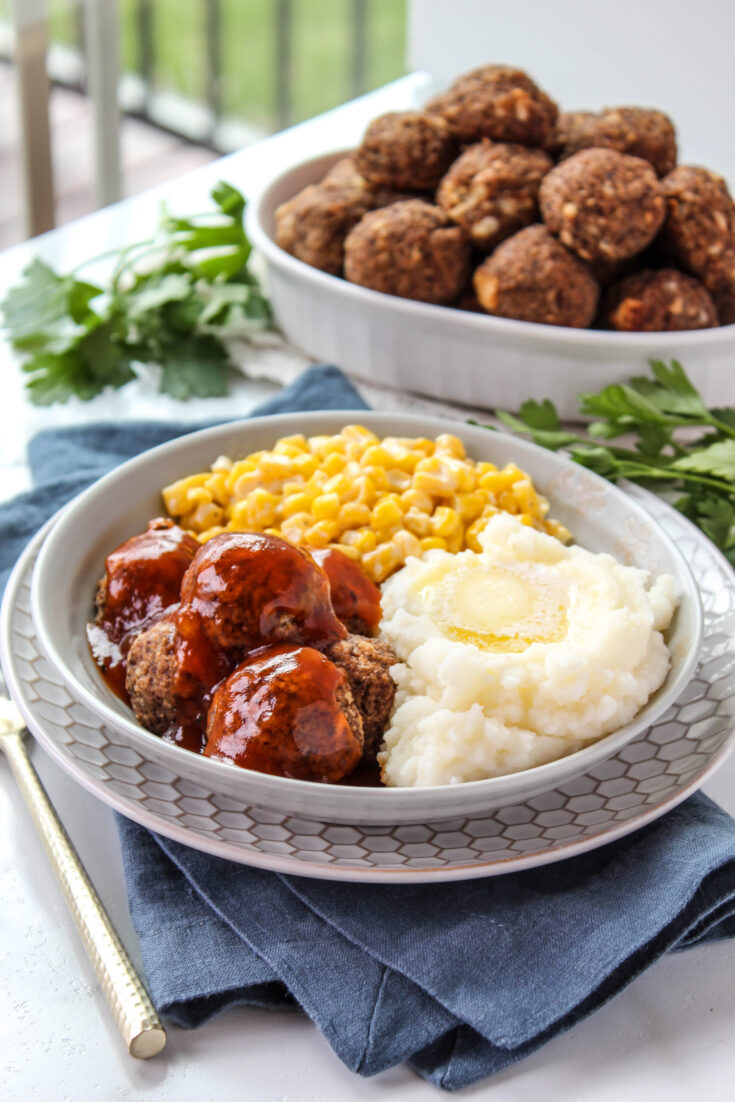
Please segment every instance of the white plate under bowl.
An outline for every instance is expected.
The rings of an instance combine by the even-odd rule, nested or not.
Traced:
[[[700,532],[658,500],[636,488],[632,492],[678,543],[698,578],[705,614],[705,633],[699,669],[674,706],[654,725],[605,761],[554,790],[482,815],[461,815],[449,820],[378,826],[342,826],[253,807],[184,778],[175,770],[151,761],[119,741],[116,731],[100,723],[96,715],[73,698],[62,678],[41,653],[30,613],[30,578],[45,531],[39,534],[24,553],[7,587],[0,620],[0,651],[8,686],[38,741],[66,772],[102,801],[152,830],[216,856],[283,873],[342,881],[405,883],[436,882],[499,875],[558,861],[597,847],[638,829],[692,795],[723,763],[735,743],[735,577],[730,567]]]
[[[308,185],[319,181],[345,150],[299,163],[270,181],[250,199],[246,214],[248,235],[268,266],[268,290],[277,321],[289,341],[316,359],[334,363],[363,379],[476,407],[516,410],[529,396],[552,398],[564,419],[578,417],[577,395],[646,372],[649,359],[680,359],[708,405],[735,405],[735,325],[675,333],[620,333],[533,324],[416,302],[366,289],[313,268],[278,248],[273,239],[276,208]]]
[[[432,788],[392,789],[326,785],[266,775],[202,757],[156,737],[137,724],[130,709],[106,687],[88,651],[84,626],[92,616],[96,582],[103,575],[105,555],[161,512],[160,488],[176,479],[207,468],[221,453],[235,458],[273,445],[278,437],[295,433],[333,433],[357,418],[378,435],[434,437],[448,428],[443,419],[339,410],[335,412],[281,415],[219,426],[170,442],[126,463],[93,485],[65,508],[43,546],[34,571],[32,587],[33,620],[43,651],[59,672],[74,698],[96,713],[121,746],[130,746],[142,757],[226,797],[279,812],[341,823],[415,823],[484,811],[555,787],[610,756],[658,719],[677,698],[693,674],[701,642],[702,614],[697,586],[683,555],[648,512],[622,491],[570,461],[517,438],[469,425],[457,428],[471,456],[503,465],[511,460],[526,471],[551,502],[552,514],[568,526],[580,544],[594,551],[609,551],[624,561],[653,573],[670,572],[676,577],[681,602],[668,636],[673,661],[666,679],[633,722],[566,758],[508,776]]]

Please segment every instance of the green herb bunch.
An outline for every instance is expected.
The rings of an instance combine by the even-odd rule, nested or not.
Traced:
[[[634,377],[628,385],[615,384],[604,387],[598,394],[580,394],[580,414],[594,419],[587,427],[587,437],[568,432],[562,428],[553,402],[528,400],[521,406],[518,417],[498,411],[498,418],[513,431],[529,435],[535,443],[555,451],[566,450],[573,460],[614,482],[624,478],[664,493],[681,512],[695,523],[735,565],[735,408],[708,409],[679,362],[673,360],[669,366],[660,361],[651,361],[652,377]],[[623,436],[632,436],[632,447],[622,447],[605,443]]]
[[[22,282],[10,290],[1,306],[4,324],[13,347],[25,354],[21,369],[28,375],[27,386],[31,400],[38,406],[67,401],[72,395],[87,401],[108,387],[120,388],[135,378],[135,363],[160,364],[160,391],[180,399],[226,395],[229,356],[222,337],[244,335],[271,325],[270,307],[249,264],[251,246],[243,228],[244,198],[233,186],[220,182],[210,193],[218,212],[189,218],[174,218],[165,211],[154,237],[121,250],[108,289],[76,279],[76,272],[62,277],[37,258],[24,270]]]

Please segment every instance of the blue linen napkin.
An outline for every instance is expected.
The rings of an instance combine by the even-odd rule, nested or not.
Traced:
[[[537,1049],[609,1000],[666,951],[735,935],[735,821],[700,793],[643,830],[593,852],[554,865],[495,878],[440,885],[368,885],[325,882],[270,873],[214,858],[159,836],[120,816],[118,822],[130,909],[139,937],[149,989],[159,1012],[181,1027],[195,1027],[232,1006],[302,1007],[348,1067],[366,1077],[406,1060],[433,1084],[453,1091],[488,1076]],[[21,548],[53,511],[105,471],[140,451],[201,426],[145,422],[47,431],[32,440],[29,457],[36,488],[0,508],[0,587]],[[366,407],[358,393],[336,368],[315,367],[256,412]]]

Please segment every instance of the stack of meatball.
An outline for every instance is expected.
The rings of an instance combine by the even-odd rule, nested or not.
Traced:
[[[318,185],[308,187],[276,211],[276,243],[309,265],[379,292],[526,321],[582,328],[594,326],[622,331],[686,330],[735,323],[735,206],[723,178],[703,167],[677,165],[676,135],[670,119],[659,110],[629,107],[559,114],[555,103],[521,70],[491,64],[464,75],[420,112],[393,112],[371,122],[355,155],[338,162]]]

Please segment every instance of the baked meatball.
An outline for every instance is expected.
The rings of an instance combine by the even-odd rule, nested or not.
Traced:
[[[319,782],[336,782],[352,771],[362,757],[363,743],[362,722],[345,674],[322,654],[311,647],[282,645],[268,648],[244,661],[215,691],[208,715],[205,756],[230,761],[239,766],[274,775]]]
[[[179,601],[180,587],[184,574],[200,547],[197,541],[170,520],[159,518],[150,522],[146,531],[130,538],[110,553],[105,560],[105,574],[98,584],[96,599],[97,622],[114,643],[120,643],[125,636],[141,629],[143,625],[160,616],[166,608]]]
[[[241,651],[279,642],[293,642],[322,645],[344,637],[346,632],[331,608],[328,577],[308,553],[277,537],[258,533],[223,532],[202,545],[183,578],[181,589],[181,603],[177,616],[179,631],[186,640],[195,641],[202,635],[217,649]]]
[[[364,735],[364,745],[363,758],[366,763],[374,762],[393,709],[396,687],[390,673],[390,667],[399,661],[396,654],[386,642],[357,635],[350,635],[346,639],[331,645],[324,653],[346,674],[356,705],[361,715]]]
[[[309,265],[334,275],[342,275],[345,237],[372,206],[373,200],[368,189],[360,187],[322,187],[313,185],[306,188],[292,199],[278,207],[275,216],[275,241],[282,249]]]
[[[421,200],[406,200],[371,212],[350,232],[345,242],[345,275],[348,280],[377,291],[430,303],[444,304],[454,301],[464,289],[470,272],[470,247],[460,229],[439,209]]]
[[[526,228],[505,241],[477,269],[474,276],[474,286],[480,303],[487,312],[503,317],[546,324],[584,328],[591,324],[595,315],[599,291],[598,285],[588,267],[558,242],[544,225],[535,225]]]
[[[719,323],[723,325],[735,323],[735,243],[729,246],[706,266],[700,276],[701,281],[709,292],[714,302],[717,312]]]
[[[462,143],[475,142],[485,137],[501,142],[510,142],[530,146],[544,146],[553,134],[557,113],[557,105],[523,71],[502,65],[488,65],[460,76],[447,91],[433,98],[426,107],[427,113],[439,115],[446,120]]]
[[[610,150],[594,148],[584,150],[557,165],[542,181],[539,194],[542,217],[550,230],[559,237],[560,241],[584,260],[623,260],[641,252],[656,236],[665,218],[665,203],[660,184],[650,164],[644,160]]]
[[[651,164],[659,176],[664,176],[676,166],[677,150],[675,129],[669,117],[661,111],[638,107],[604,108],[600,113],[582,112],[561,113],[557,122],[557,138],[560,156],[566,158],[584,149],[593,147],[610,149],[646,160]]]
[[[364,189],[371,204],[371,209],[377,209],[410,198],[427,198],[425,192],[413,190],[405,191],[394,187],[371,183],[361,175],[358,171],[353,158],[343,158],[334,165],[321,182],[320,186],[325,188],[348,187],[355,187]]]
[[[497,143],[485,140],[466,149],[451,167],[440,183],[436,196],[438,205],[461,227],[474,246],[484,252],[489,252],[503,240],[525,226],[538,220],[538,192],[542,178],[552,167],[552,160],[541,149],[531,149],[517,144]]]
[[[336,548],[308,549],[311,556],[325,572],[329,581],[331,602],[336,616],[344,624],[348,631],[360,635],[373,636],[376,632],[382,615],[380,591],[373,581],[365,574],[360,565]]]
[[[717,325],[717,316],[711,297],[703,286],[693,278],[674,269],[666,268],[655,271],[645,270],[634,274],[610,287],[603,302],[601,320],[609,328],[621,331],[671,331],[707,328]]]
[[[405,191],[426,191],[434,189],[457,154],[457,141],[448,124],[440,116],[423,114],[416,112],[394,112],[383,115],[371,122],[355,155],[355,163],[358,170],[372,185],[380,185]]]
[[[660,181],[666,205],[666,218],[660,238],[661,245],[678,264],[708,285],[708,278],[715,280],[724,255],[735,246],[735,206],[723,178],[702,167],[681,165]]]

